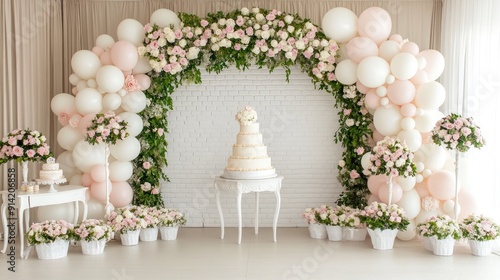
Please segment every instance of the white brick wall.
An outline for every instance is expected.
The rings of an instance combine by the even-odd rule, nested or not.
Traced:
[[[166,173],[171,182],[163,182],[162,189],[166,206],[177,208],[185,212],[188,217],[188,226],[201,227],[216,227],[220,225],[213,184],[213,178],[222,174],[239,130],[239,126],[233,116],[247,104],[256,108],[262,133],[274,166],[278,174],[284,176],[281,193],[282,201],[278,226],[286,227],[306,226],[301,215],[305,208],[322,204],[333,204],[342,190],[336,178],[337,174],[336,165],[342,153],[342,148],[334,143],[333,136],[338,126],[338,119],[334,105],[334,98],[330,94],[315,89],[309,77],[298,69],[293,69],[290,78],[290,83],[286,83],[284,69],[276,69],[271,75],[267,69],[254,68],[241,72],[234,68],[218,74],[202,72],[203,84],[182,86],[173,94],[174,110],[168,113],[169,128],[170,132],[167,137],[168,149]],[[272,225],[275,203],[275,195],[269,192],[260,194],[260,226],[267,227]],[[222,193],[221,202],[225,217],[226,226],[237,226],[236,197],[230,193]],[[253,226],[255,198],[253,194],[243,195],[242,206],[243,226]]]

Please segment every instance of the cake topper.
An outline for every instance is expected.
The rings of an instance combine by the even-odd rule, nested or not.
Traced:
[[[47,159],[47,163],[50,164],[54,164],[56,161],[54,157],[50,157]]]
[[[255,110],[250,106],[246,106],[245,108],[236,114],[235,118],[240,124],[245,125],[249,125],[257,121],[257,114]]]

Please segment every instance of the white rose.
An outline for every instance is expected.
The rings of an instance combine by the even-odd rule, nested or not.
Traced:
[[[214,34],[218,36],[222,34],[222,30],[220,29],[216,29],[214,32]]]
[[[149,53],[153,56],[156,57],[159,55],[159,51],[157,48],[156,50],[153,50]]]
[[[276,48],[278,46],[278,42],[276,40],[272,40],[271,42],[271,46],[274,48]]]
[[[349,125],[349,127],[354,125],[354,120],[352,119],[347,119],[345,123],[348,127]]]
[[[179,45],[182,49],[183,48],[185,47],[187,43],[185,39],[183,39],[179,41]]]
[[[207,40],[205,39],[201,39],[200,42],[200,46],[203,46],[201,47],[206,46],[207,42]]]
[[[320,60],[326,61],[330,57],[330,53],[327,51],[321,51],[320,54]]]
[[[220,48],[218,44],[214,44],[213,46],[212,44],[211,50],[214,51],[218,51]]]
[[[248,15],[249,13],[249,9],[245,7],[241,9],[242,16],[243,15]]]
[[[287,30],[289,33],[293,33],[295,29],[295,27],[293,26],[289,26],[288,25]]]
[[[262,27],[258,24],[255,24],[254,26],[254,30],[258,30]]]
[[[259,13],[255,16],[257,20],[257,21],[261,22],[260,21],[264,20],[265,17],[260,13]]]
[[[250,37],[248,36],[246,36],[242,38],[241,41],[243,44],[249,44],[250,40]]]
[[[269,31],[264,31],[261,33],[261,37],[264,39],[268,39],[270,36],[270,35]]]
[[[118,223],[120,223],[123,219],[124,218],[120,215],[119,215],[115,218],[115,222]]]
[[[177,61],[177,57],[175,56],[170,56],[169,58],[169,62],[172,63]]]
[[[394,162],[392,161],[388,161],[386,164],[387,167],[392,168],[394,166]]]
[[[195,30],[194,34],[195,33],[196,35],[200,35],[204,32],[203,31],[200,27],[196,27]]]
[[[345,166],[345,161],[344,160],[340,160],[338,164],[341,168]]]
[[[126,210],[125,212],[124,210],[123,216],[124,214],[125,218],[133,218],[134,216],[135,215],[128,210]]]
[[[217,43],[219,39],[217,38],[219,37],[214,37],[216,36],[210,38],[211,43],[215,44],[216,43]]]
[[[259,8],[255,7],[253,9],[252,7],[252,12],[256,14],[260,12]]]
[[[168,32],[170,33],[166,33],[165,36],[166,40],[171,43],[175,41],[175,34],[172,32]]]
[[[322,47],[326,47],[330,44],[329,43],[326,39],[322,39],[321,41],[321,45]]]
[[[212,23],[210,26],[211,29],[214,30],[218,29],[218,24],[216,23]]]
[[[139,46],[138,49],[138,53],[140,56],[144,56],[144,55],[146,52],[146,47],[143,46]]]
[[[281,35],[281,37],[284,41],[285,40],[288,38],[288,33],[287,32],[283,32]]]
[[[286,23],[291,24],[294,19],[292,16],[288,15],[286,16],[285,16],[284,20]]]
[[[222,18],[223,19],[219,19],[218,22],[218,24],[222,26],[226,24],[226,20]]]
[[[406,160],[401,159],[397,159],[399,160],[396,160],[396,167],[400,167],[404,165],[405,161]]]
[[[253,53],[255,54],[259,54],[260,52],[260,51],[259,47],[255,46],[252,50]]]
[[[269,48],[267,47],[269,46],[265,45],[260,48],[262,52],[267,52]]]
[[[307,22],[305,25],[306,28],[308,29],[312,29],[313,28],[313,24],[311,22]]]
[[[316,39],[314,40],[313,40],[312,44],[314,47],[318,47],[320,45],[320,41]]]
[[[159,38],[158,41],[157,40],[159,46],[162,47],[166,45],[166,39],[164,38]]]
[[[285,55],[285,57],[288,59],[292,59],[293,55],[292,52],[288,51],[290,52],[286,52]]]
[[[236,25],[234,20],[230,18],[231,19],[227,19],[226,22],[226,26],[229,26],[234,27]]]
[[[296,42],[295,45],[297,49],[302,50],[305,48],[305,45],[303,41],[301,40],[300,40]]]

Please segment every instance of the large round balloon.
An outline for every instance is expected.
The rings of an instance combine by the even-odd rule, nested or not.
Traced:
[[[413,189],[416,183],[416,178],[412,176],[405,177],[401,176],[397,176],[396,180],[401,187],[404,192],[407,192]]]
[[[398,105],[402,105],[410,102],[414,99],[416,90],[414,85],[410,81],[406,80],[395,80],[392,84],[387,87],[387,95],[391,102]]]
[[[89,219],[103,219],[105,215],[105,209],[104,204],[95,199],[91,198],[87,203],[88,208],[87,217]]]
[[[411,152],[415,152],[421,147],[422,143],[422,139],[419,132],[414,129],[410,129],[412,130],[403,130],[398,133],[397,136],[401,141],[402,142],[406,144],[408,148]]]
[[[123,140],[119,140],[116,144],[110,146],[110,151],[112,156],[118,160],[121,161],[130,161],[134,159],[139,155],[140,151],[140,142],[135,137],[129,136]]]
[[[133,70],[133,74],[144,74],[149,72],[153,69],[152,68],[147,57],[139,57],[138,61],[136,65]]]
[[[415,162],[422,162],[425,167],[433,172],[440,170],[443,168],[448,158],[448,153],[446,149],[433,143],[423,144],[420,148],[415,154]]]
[[[93,182],[90,188],[90,193],[92,198],[104,204],[106,203],[106,183],[104,182]],[[107,185],[109,195],[112,192],[113,188],[111,181],[108,181],[108,187]]]
[[[147,103],[147,99],[145,95],[142,91],[132,91],[134,92],[129,92],[124,96],[122,98],[122,103],[121,107],[126,111],[128,112],[135,113],[141,112],[145,108]]]
[[[99,113],[102,109],[102,94],[95,89],[91,88],[86,88],[78,92],[76,96],[76,107],[78,111],[81,115],[94,114]]]
[[[341,7],[337,7],[330,10],[323,16],[322,23],[322,28],[326,36],[334,40],[339,43],[345,43],[355,37],[357,33],[357,23],[358,19],[356,15],[350,10],[346,8]]]
[[[378,196],[379,190],[382,185],[387,185],[388,180],[388,176],[384,175],[372,175],[368,177],[368,179],[367,184],[370,191],[372,193]]]
[[[131,43],[123,40],[115,43],[112,47],[110,51],[111,60],[116,67],[123,71],[127,71],[132,70],[136,66],[139,56],[137,51],[137,47]]]
[[[432,131],[435,126],[436,122],[444,116],[445,115],[441,112],[436,110],[432,110],[428,111],[424,111],[419,115],[415,117],[415,128],[422,133],[428,133]]]
[[[90,174],[94,182],[105,182],[106,180],[106,173],[105,166],[100,164],[97,164],[92,167],[90,171]]]
[[[357,82],[357,63],[350,59],[346,59],[337,64],[335,71],[335,73],[336,77],[339,82],[345,85],[351,85]]]
[[[391,203],[396,203],[402,198],[403,192],[400,186],[397,182],[393,182],[392,187],[392,198]],[[389,185],[387,184],[382,184],[379,189],[378,196],[381,201],[385,203],[389,203]]]
[[[447,200],[451,199],[455,197],[455,177],[453,173],[449,171],[445,170],[440,170],[433,173],[427,180],[428,189],[431,195],[435,198],[439,200]]]
[[[445,102],[446,92],[443,86],[439,82],[433,81],[428,83],[423,84],[418,87],[415,97],[415,103],[417,107],[428,110],[438,110],[440,106]]]
[[[117,28],[117,36],[119,40],[127,41],[131,43],[136,46],[142,46],[145,35],[144,30],[144,26],[138,21],[134,19],[129,18],[121,21]]]
[[[359,81],[368,87],[376,88],[384,84],[388,75],[390,74],[390,67],[387,61],[382,58],[378,56],[371,56],[362,60],[358,65],[357,74]]]
[[[143,122],[141,117],[137,114],[129,112],[124,112],[117,115],[119,116],[125,121],[127,122],[127,132],[128,132],[130,136],[134,137],[138,135],[139,135],[143,128]],[[124,180],[111,180],[114,181],[126,181]]]
[[[398,202],[397,204],[402,208],[403,208],[408,218],[409,219],[413,219],[418,215],[421,210],[421,201],[420,197],[418,193],[415,189],[411,189],[411,190],[404,192],[402,197]]]
[[[371,113],[373,114],[375,109],[379,107],[380,105],[380,103],[381,97],[377,95],[374,89],[370,89],[366,94],[365,99],[365,105],[368,110],[372,110]]]
[[[416,234],[416,226],[414,220],[410,220],[410,222],[407,227],[405,231],[398,231],[397,234],[397,238],[404,241],[409,241],[415,238]]]
[[[100,34],[96,39],[96,46],[100,47],[101,48],[105,51],[109,50],[111,47],[115,42],[115,41],[112,36],[111,36],[107,34]]]
[[[399,108],[400,107],[394,106],[386,108],[387,107],[380,107],[376,109],[374,114],[373,121],[375,127],[382,135],[387,136],[393,136],[397,135],[401,128],[400,124],[402,119]]]
[[[435,50],[424,50],[417,55],[417,59],[419,57],[424,57],[426,62],[424,67],[423,70],[428,73],[428,77],[430,81],[434,81],[435,80],[441,75],[444,70],[445,64],[445,60],[443,56],[439,51]]]
[[[86,140],[82,140],[76,144],[72,153],[75,164],[81,171],[88,173],[94,165],[99,164],[104,164],[105,159],[104,152],[104,144],[96,145],[92,145],[85,141]]]
[[[124,85],[125,78],[122,71],[118,67],[111,65],[105,65],[99,69],[97,73],[96,80],[98,85],[103,91],[108,92],[112,92],[110,93],[116,92],[121,89]]]
[[[361,36],[370,38],[378,45],[387,40],[391,32],[392,25],[392,21],[390,16],[388,12],[383,9],[379,7],[370,7],[362,12],[358,20],[358,31]]]
[[[175,12],[172,11],[167,9],[158,9],[151,14],[150,21],[148,21],[152,24],[157,24],[160,28],[167,27],[178,27],[180,24],[180,20]]]
[[[413,77],[416,73],[418,69],[418,64],[417,60],[413,54],[402,52],[393,57],[390,64],[391,71],[394,76],[398,79],[403,80],[407,80]]]
[[[347,43],[347,53],[350,59],[357,63],[361,62],[365,58],[371,56],[377,56],[379,52],[376,44],[370,39],[366,37],[355,37]]]
[[[73,150],[76,144],[80,141],[84,139],[85,137],[80,131],[78,128],[71,127],[70,125],[66,125],[58,131],[57,137],[57,141],[58,143],[63,149],[68,150]]]
[[[52,112],[56,115],[58,115],[63,112],[69,115],[70,115],[75,112],[76,112],[76,107],[75,96],[65,93],[59,93],[52,98],[51,103],[51,108]]]
[[[436,217],[437,215],[442,214],[440,211],[428,211],[422,210],[415,218],[415,223],[417,224],[425,222],[428,218],[432,217]]]
[[[124,207],[128,205],[132,202],[133,196],[133,191],[130,185],[126,182],[112,182],[113,186],[113,190],[110,195],[110,201],[113,205],[114,206],[120,208],[120,207]]]
[[[114,161],[109,164],[109,170],[110,174],[109,175],[110,180],[114,181],[115,182],[120,182],[127,181],[133,174],[133,165],[131,162],[127,161]]]
[[[140,86],[140,90],[142,91],[146,90],[150,87],[151,83],[151,81],[150,77],[144,74],[137,74],[134,76],[137,82]]]
[[[379,48],[379,56],[383,58],[388,62],[392,62],[391,61],[395,55],[396,56],[399,52],[400,54],[400,44],[394,41],[390,40],[382,43]]]
[[[80,50],[75,53],[72,57],[71,62],[71,66],[74,72],[79,78],[84,79],[89,79],[95,77],[97,71],[101,66],[101,62],[98,56],[94,53],[90,51],[86,50]]]
[[[104,95],[103,100],[103,107],[109,110],[113,110],[113,111],[117,109],[121,106],[121,98],[119,94],[115,93],[108,93]]]

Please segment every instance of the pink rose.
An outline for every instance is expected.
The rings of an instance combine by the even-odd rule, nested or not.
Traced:
[[[106,137],[110,135],[110,130],[108,129],[104,129],[101,134],[102,134],[103,137]]]
[[[238,43],[237,42],[234,46],[234,48],[237,52],[238,51],[241,49],[241,45]]]
[[[151,192],[151,194],[156,194],[154,195],[159,194],[160,190],[159,192],[159,188],[153,188]]]
[[[352,170],[350,173],[350,177],[351,179],[355,179],[360,177],[359,173],[355,170]]]
[[[20,146],[15,146],[14,148],[13,146],[12,152],[15,156],[20,157],[22,156],[24,151],[23,148],[19,147]]]
[[[143,166],[144,169],[149,169],[151,166],[152,165],[148,162],[143,162],[142,166]]]
[[[133,75],[127,75],[126,79],[125,80],[124,86],[123,88],[129,92],[134,91],[140,90],[140,86],[139,82],[135,79]]]
[[[202,27],[206,27],[208,25],[208,21],[203,19],[203,21],[202,19],[200,23]]]
[[[87,135],[90,137],[94,137],[95,135],[95,131],[93,130],[89,130],[88,132],[87,130]]]
[[[58,117],[58,120],[61,125],[66,126],[68,124],[69,118],[68,114],[64,112],[61,112]]]
[[[269,14],[266,16],[266,18],[268,21],[272,21],[276,18],[275,14],[271,14],[273,13]]]
[[[181,39],[183,34],[182,35],[182,31],[180,30],[176,30],[174,33],[176,39]]]
[[[157,131],[157,132],[159,136],[163,136],[164,132],[165,131],[161,128],[160,127]]]
[[[26,153],[29,158],[33,158],[36,154],[36,152],[32,149],[31,149],[26,152]]]
[[[246,29],[246,33],[247,35],[252,36],[254,34],[253,29],[252,27],[247,27]]]
[[[17,143],[17,138],[15,137],[10,137],[8,140],[8,144],[12,146],[15,146]]]
[[[43,147],[39,147],[37,150],[37,153],[42,156],[46,154],[48,154],[48,150],[45,146],[41,146]]]
[[[344,109],[343,111],[344,115],[346,115],[347,116],[348,114],[349,116],[352,110],[350,109]]]
[[[69,125],[74,128],[78,128],[80,121],[82,118],[82,116],[78,114],[74,114],[70,117],[69,121]]]
[[[358,147],[356,150],[356,152],[358,155],[362,155],[364,152],[364,148],[362,147]]]

